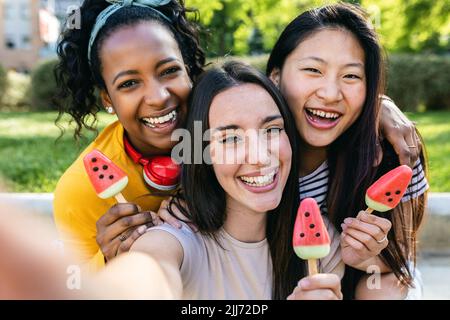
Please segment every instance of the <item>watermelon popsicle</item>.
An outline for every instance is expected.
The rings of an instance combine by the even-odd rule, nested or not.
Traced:
[[[300,203],[294,227],[293,242],[294,250],[298,257],[308,261],[309,274],[312,275],[318,273],[317,268],[317,259],[320,259],[328,255],[330,251],[330,241],[327,229],[322,218],[320,210],[315,200],[311,198],[306,198]]]
[[[85,168],[91,182],[99,198],[106,199],[114,196],[119,203],[125,203],[127,202],[121,193],[128,183],[128,177],[124,172],[106,156],[98,150],[94,149],[83,158]]]
[[[367,207],[368,205],[367,213],[371,213],[373,211],[384,212],[395,208],[401,200],[412,178],[412,172],[411,168],[405,165],[401,165],[388,172],[381,177],[370,186],[366,193],[365,200]]]

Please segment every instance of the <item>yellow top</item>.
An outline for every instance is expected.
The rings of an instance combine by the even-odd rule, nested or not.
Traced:
[[[98,197],[86,173],[83,161],[85,155],[95,148],[101,151],[117,165],[126,172],[129,178],[129,183],[121,193],[127,201],[138,205],[144,210],[157,211],[164,197],[156,196],[151,196],[143,177],[143,169],[141,165],[134,163],[124,150],[123,141],[124,128],[117,120],[104,129],[94,141],[82,152],[78,158],[66,171],[58,182],[54,195],[54,219],[62,241],[66,249],[80,256],[80,263],[90,271],[98,271],[105,265],[104,257],[96,241],[96,223],[100,217],[108,211],[116,202],[115,198],[102,199]]]

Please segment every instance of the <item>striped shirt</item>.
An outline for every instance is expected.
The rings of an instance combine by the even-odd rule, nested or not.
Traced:
[[[327,213],[326,196],[327,198],[329,175],[329,170],[327,162],[325,161],[313,172],[299,179],[299,183],[300,199],[309,198],[314,198],[318,204],[323,213]],[[429,187],[420,159],[418,159],[413,169],[413,175],[410,183],[401,201],[406,202],[423,194],[427,191]]]

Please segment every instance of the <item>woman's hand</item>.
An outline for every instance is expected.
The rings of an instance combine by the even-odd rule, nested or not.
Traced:
[[[167,199],[169,200],[164,200],[161,204],[158,213],[160,219],[176,228],[180,229],[182,226],[179,220],[188,221],[190,220],[181,212],[176,205],[172,205],[171,210],[178,217],[175,217],[169,213],[168,207],[172,198]],[[194,231],[198,231],[198,228],[192,222],[188,222],[189,227]],[[187,207],[184,201],[178,198],[179,203],[187,210]]]
[[[96,223],[97,233],[96,240],[106,260],[109,261],[121,253],[128,252],[133,242],[144,233],[148,227],[162,223],[156,214],[150,211],[142,211],[137,205],[129,203],[114,204]]]
[[[380,127],[383,137],[385,137],[393,147],[398,156],[399,156],[400,164],[404,164],[413,168],[415,163],[419,157],[422,146],[419,136],[417,135],[414,123],[409,120],[400,110],[391,99],[385,96],[382,99],[381,108]],[[379,147],[379,155],[377,158],[378,165],[382,158],[382,151]]]
[[[344,263],[350,266],[360,270],[366,271],[367,267],[373,264],[379,266],[383,273],[390,271],[388,268],[378,257],[382,250],[387,247],[388,243],[387,235],[392,226],[390,221],[372,214],[368,214],[364,211],[360,211],[356,218],[346,218],[341,226],[343,230],[341,236],[341,252]]]
[[[340,279],[337,275],[333,274],[317,274],[303,278],[299,281],[292,294],[287,297],[287,300],[342,300],[343,296],[341,290],[341,284]]]

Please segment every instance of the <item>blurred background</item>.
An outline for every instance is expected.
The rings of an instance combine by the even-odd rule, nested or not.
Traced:
[[[4,201],[22,204],[51,219],[52,193],[58,179],[83,149],[96,135],[89,131],[78,143],[72,138],[73,128],[68,119],[64,117],[60,127],[66,133],[57,140],[62,131],[54,123],[57,113],[50,101],[58,86],[53,77],[53,69],[56,63],[55,49],[59,34],[69,15],[70,23],[77,23],[77,7],[83,1],[71,0],[0,0],[0,180],[9,193],[0,194],[0,204]],[[425,282],[425,299],[450,299],[450,0],[362,0],[346,2],[357,3],[366,9],[381,38],[388,60],[388,82],[387,93],[418,127],[425,141],[428,155],[431,192],[428,214],[421,233],[419,265]],[[293,0],[185,0],[187,6],[199,9],[199,17],[202,28],[202,44],[206,51],[209,61],[215,63],[232,57],[246,61],[264,71],[268,55],[278,36],[289,21],[308,8],[337,1]],[[100,130],[115,118],[101,112],[97,125]]]

